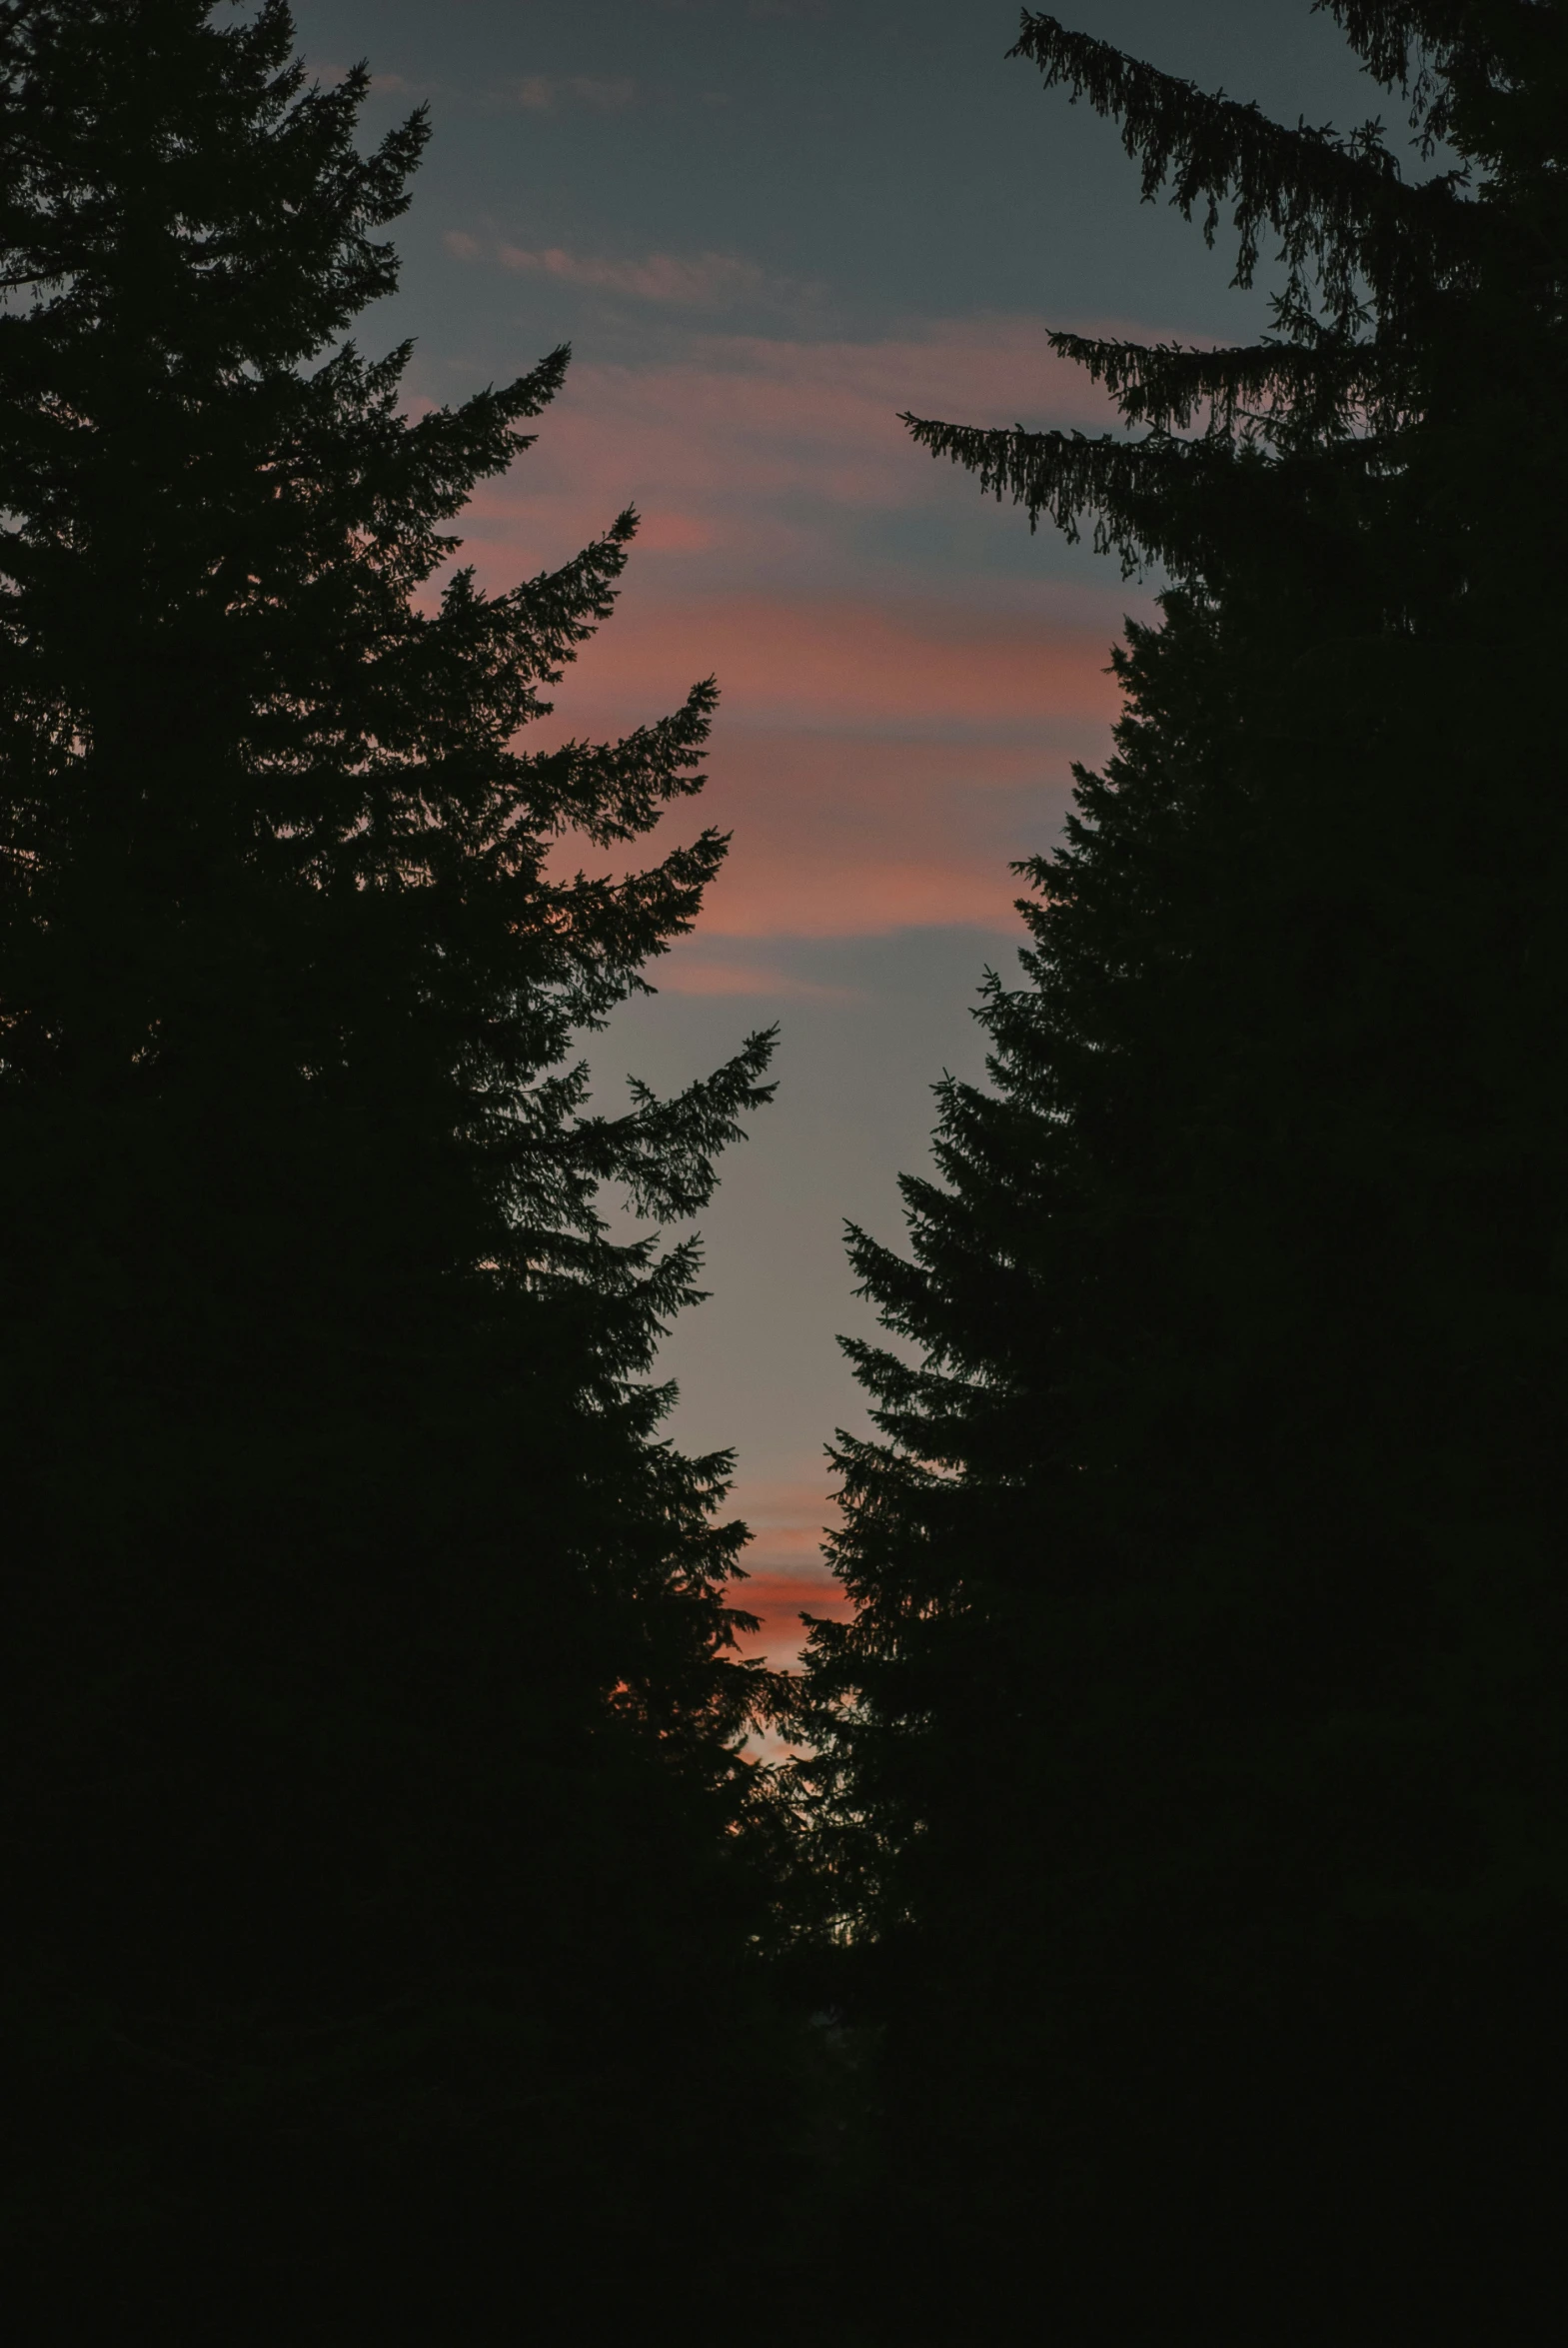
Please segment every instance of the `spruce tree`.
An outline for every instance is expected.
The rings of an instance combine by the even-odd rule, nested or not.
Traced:
[[[66,2334],[111,2309],[228,2336],[240,2322],[343,2338],[399,2318],[454,2339],[562,2298],[581,2337],[653,2294],[674,2310],[723,2271],[703,2171],[764,2091],[745,2042],[774,1811],[741,1746],[765,1683],[732,1657],[742,1525],[720,1521],[728,1460],[684,1457],[658,1431],[671,1394],[648,1375],[667,1318],[694,1297],[698,1254],[656,1228],[701,1206],[741,1116],[766,1098],[767,1035],[679,1097],[598,1112],[571,1054],[694,919],[726,845],[712,829],[619,881],[556,871],[562,836],[620,849],[696,790],[714,686],[623,741],[530,752],[524,731],[611,606],[634,515],[559,570],[487,595],[447,529],[477,483],[510,467],[563,379],[567,352],[454,408],[405,413],[406,346],[371,361],[343,332],[397,277],[387,241],[427,134],[419,113],[363,155],[354,141],[368,70],[324,89],[304,74],[283,0],[12,0],[0,9],[0,1439],[6,1524],[5,1875],[21,1926],[5,1957],[13,2271],[43,2276]],[[609,1183],[656,1227],[617,1241],[597,1203]]]
[[[1411,185],[1375,124],[1346,138],[1201,93],[1041,15],[1025,16],[1017,52],[1119,124],[1128,153],[1212,237],[1231,206],[1245,285],[1273,240],[1283,269],[1271,337],[1216,352],[1054,336],[1116,394],[1132,436],[991,431],[909,418],[916,439],[1028,510],[1166,574],[1159,624],[1133,627],[1115,658],[1127,702],[1105,774],[1082,773],[1062,847],[1030,864],[1022,981],[986,986],[990,1086],[941,1086],[936,1181],[905,1181],[911,1255],[853,1236],[862,1283],[908,1351],[853,1347],[881,1439],[841,1443],[851,1624],[816,1626],[803,1725],[819,1752],[805,1770],[854,2013],[886,2033],[878,2091],[881,2170],[860,2211],[861,2283],[888,2339],[978,2333],[1019,2295],[1070,2339],[1410,2337],[1449,2322],[1524,2334],[1555,2308],[1565,2059],[1558,1987],[1568,1946],[1568,1631],[1563,1598],[1565,866],[1555,659],[1565,595],[1540,518],[1563,504],[1565,13],[1549,5],[1346,5],[1332,9],[1362,59],[1457,160]]]

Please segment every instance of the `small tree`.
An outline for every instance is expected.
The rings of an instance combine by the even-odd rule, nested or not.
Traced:
[[[731,1658],[741,1525],[717,1523],[728,1459],[683,1457],[657,1432],[671,1393],[646,1377],[668,1315],[695,1297],[696,1245],[613,1241],[595,1201],[610,1182],[657,1222],[701,1207],[740,1116],[766,1099],[767,1035],[680,1096],[599,1115],[569,1054],[694,920],[726,845],[712,829],[627,879],[559,878],[548,859],[563,835],[630,844],[694,791],[715,688],[622,742],[529,753],[517,739],[610,607],[636,521],[628,512],[572,563],[500,595],[481,592],[446,529],[477,483],[510,467],[564,377],[565,350],[513,385],[410,418],[399,404],[408,346],[375,363],[336,338],[396,277],[385,241],[427,134],[419,113],[363,157],[353,142],[369,74],[308,84],[282,0],[231,23],[215,0],[21,0],[1,8],[0,625],[0,1028],[8,1877],[28,1924],[8,1961],[22,2119],[21,2236],[121,2300],[137,2271],[226,2309],[264,2244],[281,2314],[340,2289],[356,2317],[436,2291],[583,2289],[566,2247],[592,2221],[596,2267],[629,2283],[714,2261],[707,2214],[663,2180],[707,2158],[756,2090],[735,2045],[769,1806],[739,1747],[766,1683]],[[521,2243],[552,2252],[524,2281]]]
[[[1286,270],[1270,339],[1214,352],[1054,336],[1116,394],[1133,439],[909,423],[917,441],[1071,532],[1092,514],[1102,547],[1165,568],[1161,625],[1133,628],[1115,659],[1127,705],[1104,776],[1081,772],[1063,846],[1030,864],[1022,982],[986,985],[991,1087],[940,1087],[936,1181],[906,1181],[912,1257],[852,1237],[863,1286],[917,1358],[853,1347],[881,1438],[843,1443],[842,1573],[858,1613],[812,1632],[805,1773],[859,1969],[861,2011],[885,2024],[883,2172],[862,2231],[882,2252],[867,2282],[898,2338],[1024,2290],[1073,2337],[1394,2337],[1411,2323],[1519,2321],[1533,2291],[1553,2298],[1563,2052],[1552,1977],[1568,1935],[1561,1489],[1563,1130],[1541,1083],[1560,1063],[1568,1000],[1554,900],[1567,862],[1552,659],[1564,596],[1534,517],[1561,503],[1564,16],[1549,6],[1335,6],[1356,50],[1466,166],[1408,186],[1379,134],[1287,129],[1030,14],[1017,51],[1118,124],[1146,185],[1207,220],[1233,202],[1244,284],[1271,233]]]

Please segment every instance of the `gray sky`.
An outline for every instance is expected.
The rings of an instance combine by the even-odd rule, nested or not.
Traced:
[[[843,1217],[897,1237],[896,1174],[925,1166],[933,1079],[980,1068],[971,1004],[984,965],[1010,970],[1018,932],[1007,865],[1057,833],[1073,758],[1102,758],[1114,705],[1103,668],[1124,611],[1147,609],[1148,589],[977,497],[969,480],[914,450],[895,419],[900,408],[967,422],[1102,425],[1094,393],[1046,352],[1046,324],[1229,340],[1266,323],[1262,300],[1230,291],[1231,256],[1161,204],[1145,207],[1116,132],[1005,56],[1018,24],[1011,0],[305,0],[296,10],[305,55],[324,77],[367,55],[378,77],[370,129],[427,100],[435,135],[400,242],[402,290],[362,324],[365,348],[417,335],[412,392],[439,402],[520,372],[563,339],[576,353],[567,390],[514,475],[476,501],[465,551],[493,587],[565,558],[630,501],[645,517],[618,613],[558,694],[556,734],[614,731],[662,713],[710,671],[724,688],[706,801],[670,819],[671,837],[705,819],[734,828],[732,859],[698,934],[658,968],[659,998],[629,1007],[591,1053],[611,1099],[627,1069],[664,1088],[715,1064],[751,1026],[782,1022],[781,1091],[702,1220],[713,1296],[670,1340],[683,1443],[739,1450],[739,1504],[757,1526],[756,1587],[782,1653],[824,1512],[824,1445],[835,1424],[865,1425],[834,1334],[870,1327],[841,1254]],[[1388,108],[1308,0],[1083,0],[1065,19],[1214,89],[1341,128]]]

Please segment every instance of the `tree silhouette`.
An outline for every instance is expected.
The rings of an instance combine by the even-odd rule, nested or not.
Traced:
[[[1380,133],[1285,128],[1030,14],[1015,52],[1119,124],[1129,155],[1211,237],[1231,207],[1244,285],[1273,238],[1283,269],[1270,338],[1219,352],[1055,336],[1114,393],[1135,438],[909,423],[917,441],[1070,533],[1091,515],[1101,547],[1164,567],[1161,624],[1132,627],[1115,659],[1127,702],[1105,774],[1081,773],[1063,846],[1029,865],[1022,981],[986,984],[990,1087],[941,1086],[936,1181],[905,1181],[911,1255],[853,1234],[854,1266],[904,1350],[851,1347],[881,1438],[840,1443],[847,1516],[838,1562],[858,1615],[816,1628],[801,1722],[819,1753],[804,1769],[857,2017],[883,2028],[879,2173],[851,2230],[886,2338],[980,2336],[1020,2297],[1070,2337],[1391,2338],[1456,2320],[1518,2330],[1561,2302],[1552,2213],[1562,2177],[1560,1968],[1565,1950],[1562,1122],[1564,821],[1554,660],[1565,598],[1539,519],[1562,503],[1565,16],[1556,6],[1334,6],[1358,54],[1457,162],[1411,186]]]
[[[671,1394],[646,1376],[665,1322],[695,1295],[696,1244],[614,1239],[596,1201],[616,1184],[654,1224],[700,1208],[741,1116],[767,1098],[768,1035],[680,1096],[601,1114],[570,1054],[694,918],[726,846],[712,829],[623,880],[561,875],[550,854],[565,835],[618,849],[695,791],[715,688],[622,741],[530,753],[517,739],[610,608],[636,518],[628,512],[573,562],[499,595],[482,592],[447,528],[478,483],[507,469],[562,382],[567,353],[456,408],[404,413],[406,346],[375,362],[338,338],[397,275],[386,241],[427,134],[419,113],[363,156],[354,140],[369,73],[309,84],[281,0],[234,21],[212,0],[21,0],[0,9],[0,425],[1,1264],[6,1541],[5,1870],[23,1927],[6,1956],[13,2252],[67,2325],[131,2310],[230,2331],[237,2313],[349,2331],[394,2314],[452,2330],[562,2294],[583,2334],[622,2301],[702,2291],[718,2268],[710,2198],[690,2181],[762,2094],[749,1967],[777,1827],[763,1778],[739,1749],[767,1683],[731,1656],[741,1524],[719,1522],[728,1459],[684,1457],[658,1434]]]

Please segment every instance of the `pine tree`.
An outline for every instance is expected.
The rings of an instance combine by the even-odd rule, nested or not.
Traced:
[[[820,1757],[805,1770],[857,2014],[882,2028],[882,2176],[860,2216],[885,2337],[942,2336],[1020,2290],[1069,2337],[1400,2338],[1448,2321],[1523,2332],[1561,2298],[1554,2259],[1565,2057],[1556,1987],[1568,1941],[1568,1757],[1563,1734],[1564,1132],[1560,1080],[1568,986],[1557,906],[1568,863],[1553,660],[1565,599],[1539,519],[1562,504],[1565,17],[1554,5],[1378,6],[1333,8],[1358,53],[1458,164],[1408,185],[1376,124],[1346,139],[1201,94],[1043,16],[1026,16],[1017,51],[1120,125],[1129,155],[1212,237],[1231,204],[1246,285],[1272,235],[1285,271],[1271,338],[1214,353],[1054,336],[1112,390],[1137,437],[990,431],[908,419],[917,440],[1071,533],[1092,514],[1100,546],[1165,569],[1160,624],[1132,627],[1115,660],[1127,704],[1105,775],[1081,774],[1063,847],[1031,864],[1021,984],[987,983],[990,1087],[941,1086],[937,1181],[906,1181],[911,1257],[853,1235],[855,1268],[905,1353],[854,1347],[882,1439],[841,1444],[847,1523],[838,1558],[857,1618],[816,1627],[804,1719]]]
[[[25,1925],[6,1957],[13,2257],[42,2266],[66,2332],[108,2306],[232,2331],[236,2310],[341,2338],[394,2314],[452,2328],[564,2292],[578,2326],[719,2274],[711,2196],[692,2180],[751,2113],[765,2073],[742,2051],[775,1811],[741,1744],[767,1686],[732,1657],[742,1525],[719,1521],[729,1460],[683,1457],[659,1432],[671,1393],[648,1376],[667,1319],[695,1296],[696,1244],[664,1245],[657,1224],[700,1208],[741,1116],[766,1099],[767,1035],[680,1097],[599,1113],[571,1054],[694,919],[726,846],[713,829],[621,881],[556,873],[563,836],[619,848],[696,790],[715,688],[621,742],[530,753],[518,739],[610,608],[636,520],[629,511],[575,561],[502,594],[481,592],[448,527],[477,483],[511,466],[564,377],[564,350],[512,385],[411,418],[400,403],[409,346],[369,361],[342,333],[397,275],[382,229],[402,212],[427,129],[419,113],[363,156],[354,141],[368,70],[327,89],[306,80],[282,0],[232,20],[216,0],[16,0],[0,8],[2,891],[0,922],[6,1879]],[[610,1183],[657,1227],[623,1244],[598,1209]]]

